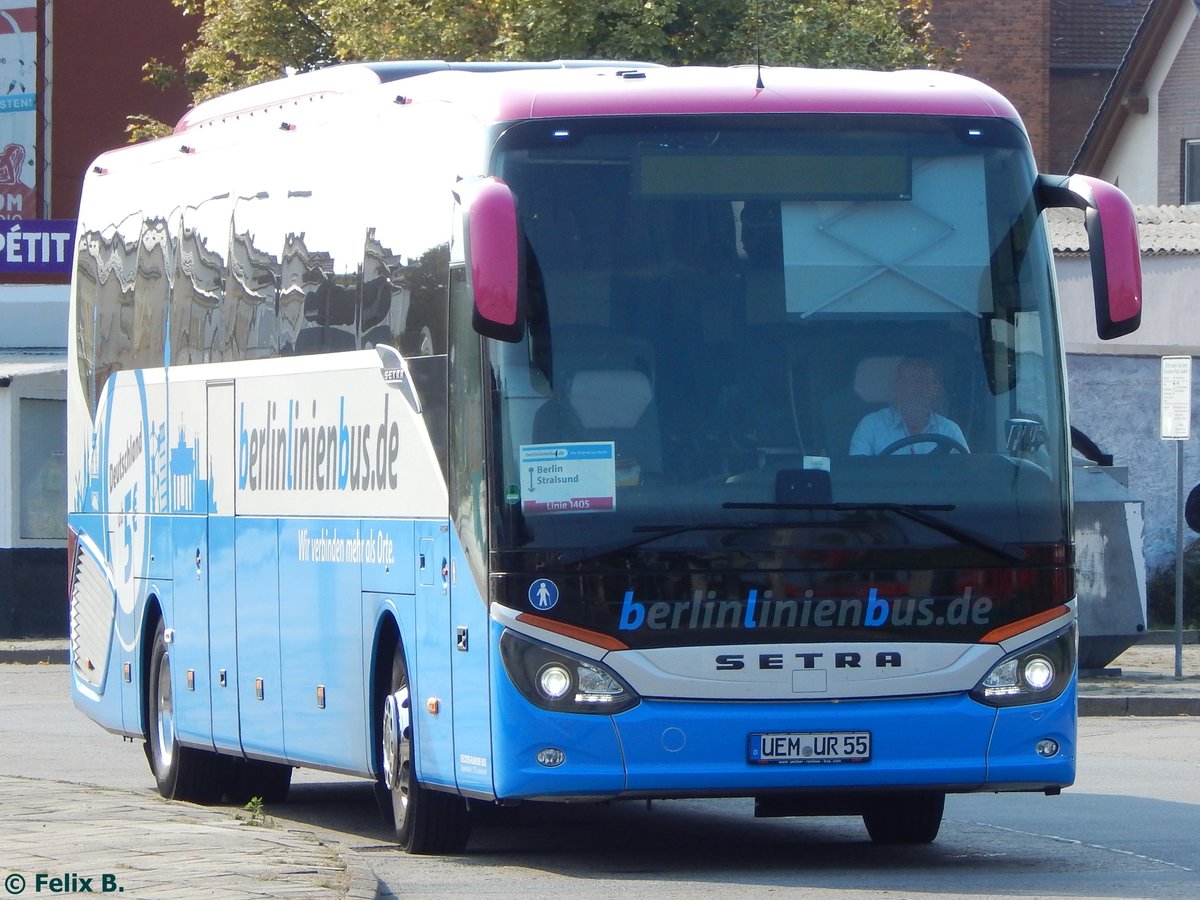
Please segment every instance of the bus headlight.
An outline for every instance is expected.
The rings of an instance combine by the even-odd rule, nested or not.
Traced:
[[[555,662],[543,666],[538,675],[537,681],[539,690],[546,699],[553,701],[559,700],[567,693],[571,686],[571,679],[569,671],[562,664]]]
[[[1046,690],[1053,682],[1056,674],[1053,662],[1044,656],[1038,655],[1027,659],[1022,666],[1022,677],[1024,681],[1033,691],[1038,692]]]
[[[1045,702],[1057,698],[1068,685],[1075,667],[1076,653],[1076,626],[1072,624],[1054,633],[1046,638],[1003,659],[993,667],[971,692],[971,696],[978,701],[993,706],[1011,706]]]
[[[600,663],[536,641],[511,631],[504,631],[500,643],[501,657],[507,674],[523,696],[540,708],[552,711],[613,714],[636,706],[640,699],[632,689],[610,669]]]

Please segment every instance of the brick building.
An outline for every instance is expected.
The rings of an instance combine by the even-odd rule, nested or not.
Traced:
[[[1052,0],[1025,0],[1013,3],[996,3],[989,0],[937,0],[933,5],[932,18],[937,39],[947,45],[953,45],[955,35],[963,34],[969,43],[959,67],[961,73],[982,80],[1002,93],[1015,105],[1028,130],[1037,160],[1044,169],[1049,152],[1050,130],[1050,65],[1049,44]]]
[[[948,45],[956,34],[964,35],[969,44],[958,70],[992,85],[1013,102],[1026,124],[1041,169],[1052,172],[1068,171],[1152,0],[1032,0],[1011,4],[996,4],[982,0],[936,0],[932,15],[939,39]]]

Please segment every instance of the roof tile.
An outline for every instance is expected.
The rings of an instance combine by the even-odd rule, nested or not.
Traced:
[[[1135,205],[1135,211],[1140,243],[1143,255],[1173,255],[1200,254],[1200,205],[1174,206]],[[1050,209],[1047,218],[1050,237],[1055,253],[1063,255],[1086,254],[1089,249],[1081,211],[1070,209]]]
[[[1052,67],[1090,67],[1115,69],[1120,63],[1149,5],[1152,0],[1052,0],[1051,11],[1050,61]]]

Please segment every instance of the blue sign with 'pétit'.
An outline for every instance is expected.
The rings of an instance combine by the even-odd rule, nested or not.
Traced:
[[[70,274],[73,266],[76,221],[72,220],[0,220],[0,274],[29,273],[54,274]]]

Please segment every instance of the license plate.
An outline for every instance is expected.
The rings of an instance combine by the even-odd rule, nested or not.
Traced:
[[[751,764],[813,764],[858,763],[869,762],[871,755],[871,736],[869,732],[792,732],[788,733],[757,733],[749,735],[748,759]]]

